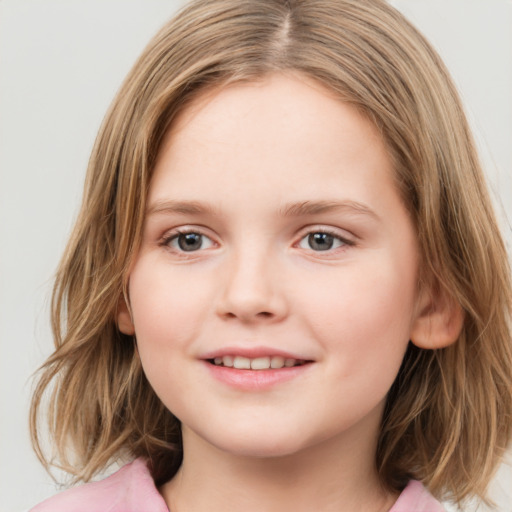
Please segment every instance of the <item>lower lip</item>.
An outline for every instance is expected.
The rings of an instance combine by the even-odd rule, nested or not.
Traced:
[[[291,367],[284,367],[279,369],[257,370],[245,370],[215,365],[205,361],[205,364],[214,378],[230,386],[241,390],[252,391],[264,390],[295,378],[307,373],[312,365],[312,363],[306,363],[302,365]]]

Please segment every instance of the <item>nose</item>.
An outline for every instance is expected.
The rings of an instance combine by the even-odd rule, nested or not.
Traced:
[[[237,319],[245,323],[274,322],[282,320],[288,314],[288,307],[282,273],[279,269],[276,260],[263,251],[234,255],[226,261],[226,269],[216,313],[226,319]]]

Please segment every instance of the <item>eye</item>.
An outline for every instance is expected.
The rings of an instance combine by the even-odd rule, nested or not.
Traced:
[[[319,231],[317,232],[313,232],[302,238],[298,244],[300,248],[313,250],[314,251],[326,251],[348,245],[353,245],[351,242],[339,236],[328,232]]]
[[[213,246],[213,241],[208,237],[200,233],[194,232],[180,232],[177,234],[173,235],[165,241],[165,245],[178,251],[190,252],[207,249]]]

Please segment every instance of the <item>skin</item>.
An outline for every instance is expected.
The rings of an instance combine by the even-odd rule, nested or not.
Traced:
[[[352,107],[339,101],[325,88],[298,74],[273,74],[253,83],[237,84],[203,94],[185,109],[164,140],[151,183],[142,246],[130,273],[129,288],[130,307],[121,307],[118,320],[122,332],[136,335],[139,353],[147,378],[162,401],[183,422],[184,462],[177,475],[160,490],[172,512],[183,510],[305,511],[316,510],[372,511],[389,510],[397,496],[381,488],[374,466],[376,444],[385,397],[396,375],[410,339],[422,337],[434,309],[426,294],[418,292],[418,252],[414,228],[393,181],[393,169],[383,141],[375,127]],[[263,389],[238,389],[214,378],[204,355],[228,346],[291,352],[310,362],[294,378]],[[202,234],[198,250],[182,251],[177,230]],[[311,246],[309,234],[325,231],[332,234],[333,247],[325,251]],[[335,208],[297,209],[288,206],[321,202],[342,204]],[[195,210],[176,203],[194,201]]]

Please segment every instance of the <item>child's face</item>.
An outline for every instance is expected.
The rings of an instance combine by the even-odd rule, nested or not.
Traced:
[[[142,247],[130,274],[129,294],[140,357],[149,381],[166,406],[182,421],[185,439],[199,439],[224,451],[258,456],[291,454],[326,440],[348,441],[354,449],[376,438],[386,395],[398,371],[416,318],[418,256],[414,228],[393,181],[393,171],[383,142],[374,126],[357,112],[308,79],[275,74],[257,83],[235,85],[202,96],[185,110],[163,143],[151,185]],[[243,356],[235,363],[281,366],[284,358],[303,365],[292,368],[251,370],[215,365],[214,358],[227,364],[235,356]],[[128,333],[133,328],[124,309],[119,318],[121,329]]]

